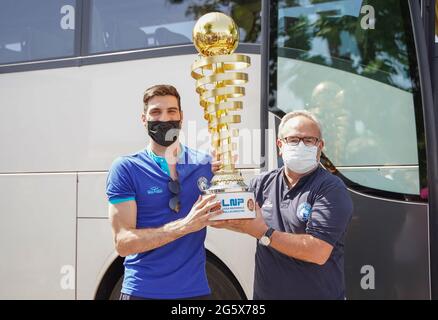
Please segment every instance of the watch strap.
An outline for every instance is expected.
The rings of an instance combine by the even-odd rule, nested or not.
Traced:
[[[276,229],[274,229],[271,227],[270,226],[266,232],[265,232],[264,236],[269,237],[267,238],[271,238],[272,235],[275,230]]]

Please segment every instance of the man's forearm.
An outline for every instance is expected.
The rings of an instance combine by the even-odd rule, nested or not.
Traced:
[[[187,234],[188,233],[182,220],[176,220],[158,228],[130,229],[121,231],[117,236],[116,243],[116,247],[117,251],[122,257],[147,251],[163,246]]]
[[[332,248],[329,244],[308,234],[293,234],[277,231],[272,234],[270,247],[290,257],[304,261],[322,265],[325,263],[330,255]]]

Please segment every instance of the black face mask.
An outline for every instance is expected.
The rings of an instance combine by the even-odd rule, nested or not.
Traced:
[[[176,121],[148,121],[148,133],[151,138],[158,144],[162,146],[167,147],[174,143],[177,139],[179,134],[181,122],[180,120]]]

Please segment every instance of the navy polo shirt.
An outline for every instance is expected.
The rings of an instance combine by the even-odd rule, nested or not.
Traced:
[[[289,257],[270,247],[257,245],[255,262],[254,299],[345,299],[344,268],[344,241],[347,227],[351,219],[353,207],[351,198],[343,182],[337,177],[319,167],[315,171],[303,177],[293,188],[289,189],[285,181],[284,168],[277,169],[257,177],[252,180],[250,185],[255,191],[256,200],[262,209],[262,213],[267,225],[279,231],[297,234],[309,234],[332,245],[333,251],[327,262],[322,266]]]
[[[169,199],[175,195],[168,189],[169,176],[153,158],[147,148],[133,155],[120,157],[114,161],[109,172],[106,191],[109,200],[112,204],[131,200],[135,200],[137,207],[136,228],[156,228],[186,216],[201,193],[212,177],[210,156],[182,145],[182,152],[176,167],[181,190],[179,195],[181,207],[179,213],[173,212],[169,206]],[[197,232],[191,233],[161,247],[145,252],[127,256],[124,263],[125,271],[122,293],[148,298],[162,299],[185,298],[200,296],[210,294],[205,268],[206,258],[204,244],[206,228]]]

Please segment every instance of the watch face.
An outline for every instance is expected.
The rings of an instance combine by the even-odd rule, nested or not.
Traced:
[[[270,240],[267,236],[263,236],[259,239],[261,240],[259,241],[261,245],[268,246],[270,244]]]

